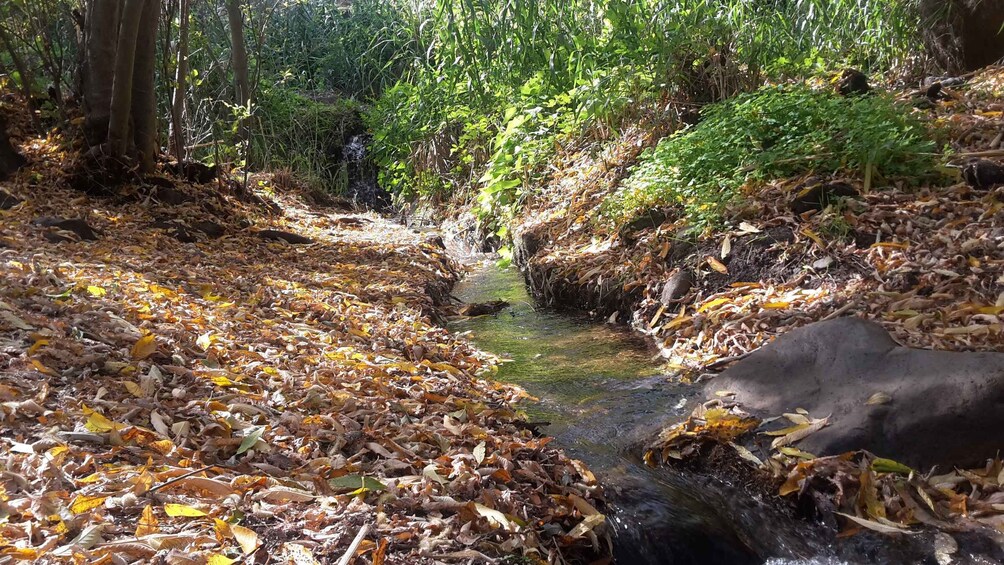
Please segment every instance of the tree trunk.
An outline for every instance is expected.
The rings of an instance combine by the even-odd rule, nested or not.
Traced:
[[[180,15],[179,36],[175,82],[171,110],[171,127],[170,138],[171,152],[177,159],[179,163],[185,159],[187,142],[185,134],[186,106],[186,100],[188,65],[189,13],[189,0],[180,0]]]
[[[138,34],[146,0],[124,0],[124,4],[115,58],[114,76],[107,136],[109,152],[112,157],[123,160],[128,148],[130,119],[133,90],[133,78]]]
[[[227,0],[226,7],[232,43],[231,55],[234,75],[235,97],[235,105],[247,109],[250,95],[249,86],[249,75],[247,54],[244,37],[243,22],[241,10],[241,0]],[[247,140],[247,120],[242,117],[238,126],[238,141]]]
[[[29,70],[15,49],[9,35],[4,27],[0,24],[0,41],[8,52],[12,63],[19,76],[19,80],[22,93],[29,105],[32,103],[32,95],[31,90],[32,76]]]
[[[159,0],[142,0],[143,4],[138,33],[132,83],[133,88],[131,110],[134,129],[134,139],[140,172],[145,173],[153,170],[157,153],[157,113],[155,83],[156,45],[159,11]]]
[[[16,150],[10,142],[6,127],[6,120],[0,115],[0,180],[4,180],[11,174],[18,170],[24,163],[24,159]]]
[[[120,18],[119,0],[89,0],[85,20],[86,35],[84,42],[86,49],[85,59],[86,63],[83,73],[83,88],[85,119],[85,136],[91,146],[102,145],[107,139],[115,67],[116,49]]]

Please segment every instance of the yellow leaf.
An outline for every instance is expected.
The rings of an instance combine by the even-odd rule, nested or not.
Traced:
[[[237,560],[229,558],[224,555],[220,554],[214,554],[209,556],[206,562],[209,565],[230,565],[236,562]]]
[[[153,512],[152,506],[148,504],[144,509],[141,516],[135,532],[135,537],[142,537],[148,535],[155,534],[159,532],[158,522]]]
[[[106,295],[106,290],[101,287],[91,285],[86,288],[87,292],[91,294],[92,296],[97,297],[102,297]]]
[[[46,366],[36,359],[31,359],[30,364],[38,371],[44,374],[52,376],[58,376],[58,373],[54,370]]]
[[[228,387],[236,385],[232,380],[224,375],[210,375],[210,380],[215,384],[222,387]]]
[[[202,284],[199,289],[199,293],[202,298],[206,300],[215,302],[220,300],[221,296],[213,293],[213,289],[212,285],[208,284]]]
[[[21,548],[10,546],[1,549],[3,555],[10,556],[22,560],[36,560],[39,556],[38,550],[31,548]]]
[[[790,302],[771,302],[763,304],[763,309],[784,309],[790,306]]]
[[[169,439],[164,439],[162,440],[157,440],[149,443],[148,447],[157,452],[163,455],[167,455],[173,450],[175,446],[173,442]]]
[[[726,298],[719,298],[705,303],[698,308],[698,313],[701,313],[705,311],[730,302],[730,299]]]
[[[136,383],[131,381],[124,381],[123,383],[128,392],[137,398],[141,398],[146,397],[142,390],[140,386]]]
[[[87,418],[85,426],[88,430],[99,433],[108,432],[114,430],[122,429],[126,425],[114,422],[106,417],[102,414],[84,406],[83,411]]]
[[[88,496],[78,495],[70,505],[70,510],[75,514],[80,514],[97,508],[103,505],[107,497],[101,496]]]
[[[809,238],[821,247],[825,247],[823,240],[812,230],[808,228],[803,228],[800,233],[804,235]]]
[[[714,270],[722,274],[727,275],[729,271],[726,265],[725,265],[720,261],[710,256],[706,258],[707,264]]]
[[[253,553],[257,548],[259,544],[258,536],[253,530],[239,525],[231,525],[230,528],[235,539],[241,547],[245,554]]]
[[[51,342],[47,339],[38,339],[28,350],[28,356],[32,355],[40,349]]]
[[[135,360],[141,360],[146,358],[155,352],[157,348],[156,338],[153,334],[149,334],[139,339],[134,345],[131,351],[132,358]]]
[[[233,535],[231,528],[231,525],[227,522],[218,518],[214,518],[215,532],[217,537],[220,541],[231,538]]]
[[[210,332],[206,332],[198,337],[195,344],[205,351],[207,350],[212,346],[213,339]]]
[[[208,515],[207,513],[194,507],[182,504],[169,503],[164,505],[165,512],[168,516],[175,517],[203,517]]]

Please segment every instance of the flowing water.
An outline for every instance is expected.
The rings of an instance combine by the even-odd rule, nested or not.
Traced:
[[[454,332],[468,332],[477,347],[510,360],[501,366],[497,378],[520,385],[540,401],[523,406],[530,421],[550,423],[541,429],[553,437],[570,456],[584,461],[597,474],[611,500],[610,521],[613,527],[617,563],[629,565],[706,564],[834,565],[849,562],[913,562],[847,558],[847,551],[840,551],[840,558],[821,528],[789,516],[785,510],[719,478],[665,468],[652,469],[640,462],[640,442],[664,424],[684,418],[692,409],[698,392],[684,385],[672,384],[643,342],[627,332],[582,317],[535,308],[517,271],[501,270],[486,262],[477,267],[454,291],[454,295],[469,304],[504,299],[512,306],[496,315],[462,319],[451,324]],[[850,553],[874,553],[874,547],[865,546]]]

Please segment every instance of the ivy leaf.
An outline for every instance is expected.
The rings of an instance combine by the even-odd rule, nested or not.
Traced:
[[[235,455],[239,455],[244,453],[251,449],[260,439],[265,429],[264,426],[258,426],[253,429],[244,439],[241,443]]]

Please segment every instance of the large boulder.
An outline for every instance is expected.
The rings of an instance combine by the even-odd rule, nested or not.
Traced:
[[[817,455],[830,455],[862,448],[922,469],[934,465],[968,465],[981,463],[1004,447],[1004,353],[949,352],[912,349],[897,345],[885,330],[873,322],[855,318],[844,318],[812,324],[785,334],[710,381],[705,390],[710,398],[718,391],[732,391],[741,405],[759,417],[777,416],[803,407],[814,417],[830,416],[830,425],[800,441],[796,446]]]

